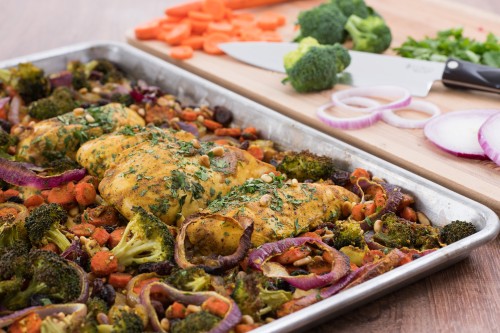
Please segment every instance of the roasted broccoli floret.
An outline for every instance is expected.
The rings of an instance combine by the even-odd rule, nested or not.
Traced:
[[[0,299],[14,295],[21,290],[26,276],[31,275],[28,255],[29,251],[29,246],[23,242],[18,242],[8,246],[0,246]]]
[[[277,170],[286,174],[289,179],[295,178],[300,182],[307,180],[317,181],[321,179],[327,179],[335,172],[336,168],[332,159],[328,157],[317,155],[308,151],[295,152],[292,151],[286,152],[282,160],[277,166]]]
[[[46,119],[58,116],[68,112],[72,111],[77,105],[73,98],[72,92],[68,88],[64,87],[57,87],[50,96],[35,101],[29,105],[28,109],[28,113],[31,117],[35,119],[40,120]]]
[[[270,283],[261,273],[252,273],[243,275],[237,278],[235,282],[235,286],[232,292],[231,296],[237,304],[242,314],[252,316],[256,321],[260,321],[261,317],[274,311],[286,302],[292,299],[292,293],[281,289],[269,287]]]
[[[142,207],[135,207],[136,213],[127,225],[122,238],[118,245],[111,250],[116,257],[120,265],[127,266],[133,265],[138,265],[150,262],[158,262],[173,259],[174,249],[174,239],[167,226],[155,216],[147,212]]]
[[[45,97],[50,93],[50,85],[49,81],[45,76],[44,71],[30,63],[21,63],[15,68],[11,69],[10,81],[9,83],[18,93],[27,106],[32,102]]]
[[[122,72],[111,62],[105,59],[98,59],[89,62],[85,65],[88,72],[92,74],[99,73],[101,83],[105,84],[111,82],[115,83],[119,83],[123,80],[124,76]]]
[[[80,295],[81,289],[81,284],[79,272],[64,259],[52,252],[41,250],[33,250],[28,255],[28,264],[30,267],[29,272],[25,272],[24,279],[28,282],[24,282],[27,286],[20,291],[3,299],[3,305],[10,310],[20,309],[29,306],[32,298],[38,295],[43,295],[53,303],[64,303],[69,302],[75,299]]]
[[[7,148],[15,144],[16,142],[15,138],[13,137],[3,129],[1,127],[0,130],[0,150],[5,151],[7,150]]]
[[[171,285],[180,290],[197,292],[198,291],[205,291],[210,289],[211,283],[211,279],[210,275],[205,272],[206,271],[199,267],[190,267],[186,269],[181,269],[176,271],[171,274],[166,278],[166,282]]]
[[[109,312],[108,316],[110,320],[110,324],[104,324],[98,325],[98,333],[140,333],[144,331],[144,328],[142,320],[138,313],[132,308],[125,306],[114,306]]]
[[[48,162],[41,165],[46,168],[45,173],[48,175],[57,175],[69,170],[77,169],[81,167],[77,162],[70,158],[64,155],[58,158],[52,154],[51,158],[47,158]]]
[[[189,314],[185,319],[171,323],[170,333],[191,333],[208,332],[220,322],[221,318],[206,311],[201,311]]]
[[[340,45],[320,45],[314,38],[310,37],[302,40],[297,49],[292,51],[285,55],[284,60],[284,66],[288,76],[283,81],[284,83],[289,82],[297,92],[308,92],[319,91],[332,88],[337,82],[337,74],[348,66],[350,62],[350,57],[345,49]]]
[[[436,228],[433,227],[412,222],[399,217],[393,213],[389,213],[382,216],[381,221],[381,225],[375,231],[373,238],[375,241],[387,247],[394,248],[399,248],[404,247],[413,248],[421,250],[428,249],[439,248],[439,235]]]
[[[18,242],[29,243],[27,233],[23,219],[19,217],[24,206],[18,204],[12,203],[4,203],[0,205],[3,209],[5,213],[0,217],[0,248],[12,246]],[[8,211],[11,210],[11,213]]]
[[[345,27],[353,41],[353,50],[375,53],[382,53],[390,46],[392,39],[391,31],[384,20],[379,16],[371,15],[365,18],[354,15],[351,15],[347,21]]]
[[[455,220],[448,224],[443,227],[440,231],[440,237],[442,241],[446,244],[450,244],[456,242],[473,234],[477,232],[476,226],[470,222]]]
[[[42,246],[48,243],[53,243],[62,251],[66,250],[70,245],[70,242],[61,231],[63,224],[67,222],[68,216],[67,212],[58,204],[50,203],[52,204],[44,204],[35,208],[25,220],[25,225],[30,242],[37,246]]]
[[[300,12],[298,16],[298,23],[300,27],[300,34],[296,39],[299,41],[304,38],[309,37],[313,37],[321,44],[329,44],[342,43],[345,39],[346,36],[344,28],[347,18],[336,4],[326,3],[313,8],[312,9]]]
[[[342,12],[348,19],[351,15],[355,15],[364,18],[371,14],[369,8],[363,0],[330,0],[329,2],[338,6]]]
[[[340,249],[346,246],[350,245],[359,248],[364,248],[366,244],[364,238],[364,233],[359,223],[354,221],[336,221],[331,229],[333,233],[332,242],[332,246],[337,249]]]
[[[75,90],[79,90],[83,88],[90,89],[90,83],[88,79],[89,73],[86,73],[86,72],[84,64],[79,61],[70,61],[67,66],[67,70],[72,74],[72,85]]]

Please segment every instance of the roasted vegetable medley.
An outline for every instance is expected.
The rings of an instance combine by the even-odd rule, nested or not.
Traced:
[[[416,206],[414,196],[361,168],[346,171],[338,167],[332,158],[305,151],[278,151],[272,142],[260,137],[258,129],[233,124],[233,111],[218,105],[193,105],[141,80],[129,78],[114,64],[101,58],[85,63],[71,60],[66,70],[49,75],[29,62],[0,72],[0,330],[8,332],[246,332],[320,301],[475,233],[477,228],[469,221],[451,221],[443,228],[436,227]]]

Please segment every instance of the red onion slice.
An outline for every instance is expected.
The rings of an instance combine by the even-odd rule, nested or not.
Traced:
[[[500,165],[500,109],[498,112],[487,119],[482,125],[479,130],[478,135],[478,140],[481,147],[486,155],[494,162],[498,165]]]
[[[33,187],[37,189],[50,189],[71,181],[80,181],[86,174],[86,169],[76,169],[67,171],[59,175],[53,176],[40,176],[25,167],[22,163],[10,161],[6,159],[0,158],[0,178],[12,185]]]
[[[236,303],[231,298],[225,297],[215,292],[210,291],[204,292],[187,292],[179,290],[163,282],[152,282],[143,289],[140,296],[141,303],[146,309],[151,325],[156,332],[167,332],[161,325],[151,298],[151,294],[165,296],[172,301],[178,301],[184,304],[200,305],[206,300],[212,296],[229,304],[229,310],[218,324],[207,333],[224,333],[228,332],[240,322],[242,315]]]
[[[419,128],[423,128],[428,121],[433,118],[437,116],[441,113],[440,109],[435,104],[425,101],[416,100],[412,100],[408,106],[397,109],[390,109],[382,111],[382,120],[387,123],[393,126],[401,128],[408,128],[412,129]],[[415,119],[407,118],[400,116],[395,112],[400,110],[412,110],[421,112],[430,115],[430,117],[423,119]]]
[[[456,111],[444,114],[434,118],[427,123],[424,128],[424,133],[427,138],[437,146],[443,150],[456,156],[461,157],[479,159],[486,159],[488,158],[478,140],[478,133],[480,128],[487,119],[493,115],[498,114],[500,110],[490,109],[474,109],[468,110]]]
[[[331,98],[333,105],[337,106],[345,110],[356,112],[366,112],[370,113],[375,111],[379,111],[387,109],[399,108],[404,107],[410,104],[411,98],[410,92],[406,89],[396,86],[374,86],[372,87],[361,87],[342,90],[332,94]],[[352,98],[365,97],[386,99],[392,101],[385,104],[366,107],[357,107],[349,105],[348,98]]]
[[[10,102],[10,107],[8,115],[8,120],[12,125],[16,125],[20,123],[20,110],[22,102],[21,98],[17,95],[16,95],[14,96],[13,96]]]
[[[351,130],[354,129],[359,129],[371,126],[379,120],[381,119],[381,113],[378,111],[374,111],[360,117],[348,118],[342,118],[331,115],[326,112],[327,109],[334,106],[333,102],[319,107],[317,111],[317,115],[319,119],[328,125],[335,128]]]
[[[54,304],[43,306],[39,306],[29,307],[15,312],[0,318],[0,328],[6,327],[12,324],[16,321],[26,316],[31,313],[36,312],[43,320],[45,317],[57,315],[60,313],[67,315],[72,315],[72,321],[77,322],[83,322],[87,313],[87,306],[83,303],[68,303],[66,304]]]
[[[336,282],[348,273],[350,269],[349,259],[342,253],[324,243],[320,240],[309,237],[298,237],[285,239],[272,243],[267,243],[252,251],[249,255],[249,263],[250,267],[261,271],[267,276],[280,278],[286,281],[291,285],[302,290],[308,290],[316,288],[320,288]],[[269,261],[274,257],[286,251],[292,247],[302,246],[307,243],[313,244],[322,250],[330,252],[333,258],[332,266],[330,272],[320,275],[311,273],[306,275],[290,276],[284,267],[278,263]]]

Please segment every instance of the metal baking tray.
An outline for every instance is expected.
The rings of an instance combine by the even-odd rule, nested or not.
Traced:
[[[476,202],[423,178],[280,114],[270,109],[144,52],[123,43],[109,42],[93,42],[75,45],[0,62],[0,68],[12,67],[22,62],[32,62],[50,74],[64,69],[67,62],[71,60],[88,61],[95,58],[105,58],[118,64],[126,73],[135,78],[141,78],[150,84],[159,86],[165,91],[200,104],[222,105],[233,111],[236,124],[242,126],[253,126],[259,129],[262,136],[276,142],[280,148],[297,150],[308,149],[315,153],[329,156],[335,159],[339,166],[347,170],[362,167],[391,183],[399,186],[416,197],[418,210],[426,214],[435,225],[441,226],[455,219],[472,221],[480,231],[475,234],[410,263],[393,270],[362,284],[319,302],[302,310],[272,322],[252,331],[256,333],[300,331],[305,330],[383,295],[449,266],[467,257],[472,250],[494,239],[500,231],[500,222],[498,216],[490,209]]]

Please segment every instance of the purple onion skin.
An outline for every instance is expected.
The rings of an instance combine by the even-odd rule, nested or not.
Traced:
[[[61,313],[68,315],[73,314],[72,319],[77,320],[84,320],[87,313],[87,308],[85,304],[81,303],[69,303],[65,304],[54,304],[43,306],[28,307],[22,310],[17,311],[5,316],[0,317],[0,328],[6,327],[10,325],[16,321],[26,316],[31,313],[36,313],[43,319],[48,316],[52,316]]]
[[[219,256],[215,259],[204,257],[200,257],[204,262],[205,264],[195,265],[188,261],[185,250],[185,245],[186,231],[188,226],[199,218],[206,216],[206,217],[211,216],[208,214],[195,214],[190,217],[184,222],[179,231],[175,245],[175,262],[182,268],[186,268],[194,266],[201,266],[208,274],[222,274],[229,269],[237,266],[247,253],[251,246],[251,236],[253,232],[254,225],[253,220],[247,218],[243,221],[238,221],[244,225],[244,230],[239,242],[238,247],[234,253],[227,256]]]
[[[50,84],[53,90],[54,89],[58,87],[71,87],[72,85],[73,76],[71,72],[67,71],[63,71],[54,76],[50,77]]]
[[[273,276],[281,278],[293,286],[303,290],[307,290],[324,287],[336,282],[347,274],[350,269],[349,258],[340,252],[317,239],[309,237],[298,237],[285,239],[272,243],[267,243],[252,251],[249,255],[249,266],[254,269],[261,270],[264,264],[273,257],[285,252],[292,247],[300,246],[307,243],[315,244],[322,249],[330,252],[333,256],[332,268],[330,272],[322,275],[312,274],[293,276]]]
[[[229,309],[224,318],[214,327],[207,333],[227,333],[239,323],[242,316],[241,312],[235,302],[230,298],[226,298],[215,292],[187,292],[179,290],[163,282],[153,282],[144,287],[140,296],[140,302],[146,309],[152,328],[158,332],[166,333],[167,331],[162,328],[160,321],[156,313],[157,306],[151,298],[151,294],[153,289],[155,294],[162,294],[162,296],[166,296],[170,301],[178,301],[184,304],[200,305],[210,297],[215,297],[228,303],[229,303]]]

